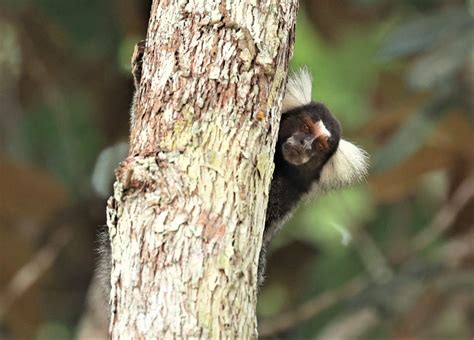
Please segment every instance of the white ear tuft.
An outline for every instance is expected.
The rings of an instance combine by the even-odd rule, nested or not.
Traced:
[[[305,105],[309,104],[311,102],[312,92],[312,77],[310,72],[306,67],[302,67],[289,75],[283,100],[282,107],[282,111],[283,113],[294,108]]]
[[[369,165],[368,160],[368,155],[364,150],[345,140],[341,139],[338,148],[335,153],[324,166],[321,172],[319,184],[321,189],[326,191],[343,187],[351,184],[356,181],[361,181],[366,177]]]

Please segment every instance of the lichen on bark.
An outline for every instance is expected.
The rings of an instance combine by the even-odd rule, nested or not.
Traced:
[[[108,223],[112,245],[111,337],[116,338],[253,338],[257,337],[255,312],[257,263],[261,243],[269,186],[273,169],[273,156],[280,116],[280,105],[285,78],[294,38],[294,28],[297,6],[297,0],[236,1],[177,0],[153,2],[148,30],[140,88],[132,118],[129,155],[118,170],[114,193],[108,204]]]

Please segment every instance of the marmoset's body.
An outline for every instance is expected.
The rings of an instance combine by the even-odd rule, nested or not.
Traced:
[[[282,115],[274,159],[275,167],[270,191],[258,271],[258,283],[262,284],[266,260],[266,251],[273,236],[296,208],[302,201],[311,199],[322,193],[349,185],[353,182],[365,177],[367,170],[367,158],[365,152],[349,142],[341,139],[341,130],[338,122],[324,105],[311,101],[311,75],[303,68],[289,77],[283,102]],[[107,232],[100,236],[100,261],[97,274],[103,286],[107,300],[110,292],[111,251]],[[140,83],[142,58],[144,45],[138,44],[132,59],[132,67],[136,91]]]
[[[312,84],[311,77],[307,69],[302,69],[289,76],[282,107],[282,115],[274,159],[275,168],[271,185],[261,252],[259,262],[258,279],[259,283],[263,282],[266,260],[266,251],[273,236],[302,201],[309,200],[325,192],[341,188],[365,177],[368,166],[366,153],[355,145],[341,138],[341,130],[338,122],[324,105],[311,100]]]

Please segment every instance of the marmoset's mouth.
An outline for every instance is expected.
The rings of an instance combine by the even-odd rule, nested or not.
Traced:
[[[282,153],[285,160],[294,165],[301,165],[305,163],[309,160],[309,158],[304,148],[290,143],[284,143],[282,147]]]

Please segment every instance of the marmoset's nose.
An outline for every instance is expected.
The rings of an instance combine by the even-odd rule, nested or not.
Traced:
[[[311,135],[303,134],[301,134],[297,136],[296,141],[299,145],[306,149],[310,149],[312,148],[312,144],[315,139],[315,136]]]

